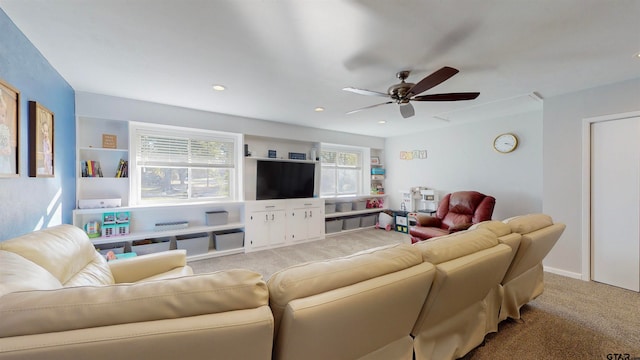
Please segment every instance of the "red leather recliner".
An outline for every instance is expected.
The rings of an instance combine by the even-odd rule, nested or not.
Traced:
[[[495,204],[495,198],[475,191],[461,191],[448,194],[443,197],[434,216],[419,213],[415,216],[416,220],[416,225],[410,228],[410,233],[413,243],[467,229],[474,224],[491,219]]]

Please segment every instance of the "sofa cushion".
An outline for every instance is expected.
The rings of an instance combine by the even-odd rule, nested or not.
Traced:
[[[282,309],[292,300],[318,294],[402,270],[423,263],[420,253],[409,244],[398,244],[370,249],[347,256],[338,258],[295,265],[277,272],[270,277],[268,284],[272,307]]]
[[[52,275],[42,267],[32,262],[17,254],[11,252],[0,250],[0,297],[8,293],[19,291],[34,290],[49,290],[62,288],[62,284]]]
[[[553,219],[549,215],[543,214],[527,214],[529,215],[516,216],[503,221],[510,226],[512,231],[516,233],[525,234],[553,225]]]
[[[500,221],[494,220],[489,220],[475,224],[469,228],[471,230],[480,228],[487,229],[491,231],[499,237],[507,235],[512,233],[511,227],[505,223]]]
[[[229,270],[214,273],[157,281],[106,286],[91,286],[69,287],[56,290],[15,292],[4,295],[0,304],[0,337],[16,336],[139,322],[193,316],[245,309],[257,308],[268,304],[268,293],[267,288],[260,274],[247,270]]]
[[[96,250],[84,231],[74,226],[65,224],[30,233],[16,238],[0,242],[0,250],[5,250],[18,254],[42,267],[54,276],[66,287],[69,280],[73,285],[80,284],[86,284],[86,282],[71,280],[86,268],[91,273],[89,277],[94,281],[93,285],[113,284],[114,281],[105,259],[100,256],[96,256]]]
[[[498,245],[498,241],[496,235],[488,229],[475,229],[456,233],[432,239],[414,244],[414,245],[422,254],[423,261],[436,265],[450,260],[459,258]]]

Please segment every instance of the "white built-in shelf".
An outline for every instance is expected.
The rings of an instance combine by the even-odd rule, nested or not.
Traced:
[[[247,159],[252,160],[273,161],[296,162],[305,163],[317,163],[320,161],[310,160],[300,160],[296,159],[276,158],[262,157],[252,156],[248,156],[244,158]]]
[[[244,227],[244,223],[241,222],[215,226],[190,226],[185,228],[159,231],[147,231],[133,232],[127,235],[119,235],[107,237],[99,237],[91,239],[94,245],[99,245],[119,242],[141,240],[152,238],[160,238],[204,232],[230,230]]]
[[[387,210],[387,208],[366,208],[368,209],[360,210],[356,210],[343,212],[339,212],[329,213],[325,214],[325,218],[335,218],[351,216],[365,214],[376,213],[381,212],[385,210]]]
[[[79,147],[78,150],[82,151],[86,151],[113,152],[127,152],[130,150],[126,149],[112,148],[91,147]]]

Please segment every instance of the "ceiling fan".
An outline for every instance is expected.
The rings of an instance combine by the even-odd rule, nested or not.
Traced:
[[[395,76],[401,80],[400,83],[389,87],[386,93],[350,87],[343,88],[343,90],[363,95],[387,97],[390,101],[365,107],[348,112],[350,114],[383,105],[394,103],[400,104],[400,112],[404,119],[415,115],[415,110],[409,101],[451,101],[472,100],[478,97],[480,93],[476,92],[444,93],[439,94],[419,95],[425,91],[434,87],[447,80],[459,72],[457,69],[445,66],[422,79],[416,84],[405,82],[411,72],[407,70],[398,72]]]

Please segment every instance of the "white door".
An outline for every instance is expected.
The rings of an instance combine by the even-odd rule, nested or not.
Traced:
[[[640,292],[640,135],[640,117],[599,122],[591,124],[591,150],[591,255],[592,261],[591,272],[593,280]]]

